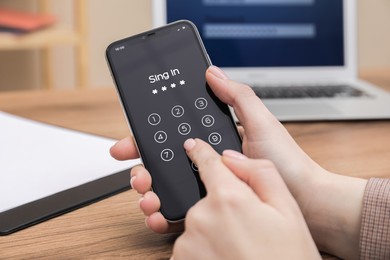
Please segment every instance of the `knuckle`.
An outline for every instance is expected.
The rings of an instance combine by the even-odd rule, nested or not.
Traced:
[[[183,249],[184,251],[185,246],[183,234],[176,239],[176,240],[174,244],[172,253],[176,260],[177,259],[182,259],[181,256]]]
[[[259,160],[258,159],[259,166],[264,169],[276,169],[275,165],[274,164],[271,160],[263,159]]]
[[[217,189],[213,194],[214,200],[214,204],[215,202],[216,206],[221,206],[226,205],[230,207],[237,208],[241,203],[244,199],[243,197],[244,197],[243,193],[238,192],[232,188],[233,189],[224,188],[220,188],[222,189]]]
[[[185,221],[185,229],[187,234],[206,234],[209,232],[210,228],[212,225],[212,221],[213,217],[210,215],[213,208],[211,208],[209,203],[204,200],[202,200],[199,202],[187,212],[187,215]]]
[[[190,208],[187,213],[186,218],[186,226],[196,226],[197,223],[202,223],[203,221],[203,216],[204,214],[199,210],[197,206],[193,206],[195,207]]]
[[[242,93],[249,96],[256,96],[252,88],[249,86],[245,84],[242,84],[242,90],[241,94]]]
[[[248,102],[252,102],[252,100],[256,101],[256,103],[259,99],[258,97],[250,86],[244,84],[240,84],[241,87],[239,92],[233,97],[233,107],[234,105],[234,104],[239,105],[241,105]]]
[[[142,166],[136,165],[138,166],[134,166],[130,171],[131,177],[135,176],[140,171],[141,167]]]
[[[145,169],[143,165],[137,165],[133,167],[130,171],[131,178],[132,177],[136,175],[143,174],[145,171]]]
[[[210,166],[216,164],[216,163],[218,160],[217,156],[206,156],[203,160],[202,164],[207,165],[205,166]]]
[[[219,158],[216,156],[205,156],[205,157],[201,159],[201,160],[197,162],[197,166],[198,166],[200,171],[204,171],[205,169],[209,169],[213,168],[213,166],[217,164]]]
[[[256,94],[255,93],[251,87],[247,85],[243,84],[241,84],[241,88],[238,96],[250,98],[252,97],[256,97],[257,98]]]
[[[272,173],[277,173],[278,171],[275,165],[272,161],[263,159],[261,159],[255,161],[255,165],[254,165],[256,169],[255,173],[263,176],[267,176]]]

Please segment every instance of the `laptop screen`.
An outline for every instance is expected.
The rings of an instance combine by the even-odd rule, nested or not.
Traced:
[[[273,67],[344,66],[343,0],[193,0],[189,1],[177,0],[167,0],[167,18],[168,22],[184,19],[190,20],[196,24],[204,41],[205,46],[213,63],[222,67]]]

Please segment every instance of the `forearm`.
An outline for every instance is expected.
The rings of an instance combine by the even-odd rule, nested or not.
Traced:
[[[301,197],[298,200],[310,230],[315,241],[320,250],[326,252],[330,253],[345,259],[359,259],[359,246],[361,219],[364,193],[367,181],[362,179],[334,174],[321,169],[321,173],[315,176],[308,187],[307,194],[311,197],[305,198]]]

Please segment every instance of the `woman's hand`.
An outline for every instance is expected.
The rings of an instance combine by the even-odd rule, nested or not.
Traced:
[[[185,222],[185,231],[175,242],[173,254],[175,260],[182,259],[321,259],[315,246],[299,208],[271,161],[265,160],[254,160],[234,151],[225,151],[222,157],[218,154],[206,143],[198,139],[190,139],[185,142],[184,146],[189,157],[195,162],[199,169],[200,176],[207,190],[207,195],[188,211]]]
[[[345,259],[357,259],[359,255],[359,239],[361,220],[361,214],[366,180],[330,173],[315,163],[299,147],[285,129],[278,121],[266,108],[262,102],[248,86],[229,80],[221,70],[215,67],[210,67],[206,73],[207,80],[214,93],[224,102],[232,106],[242,126],[240,130],[243,140],[243,151],[246,156],[253,159],[264,159],[272,161],[299,205],[317,245],[321,250],[335,255]],[[178,231],[183,229],[182,225],[172,225],[167,222],[158,211],[160,207],[160,202],[158,197],[150,191],[152,181],[148,172],[140,166],[132,170],[132,183],[135,190],[144,195],[140,202],[140,207],[147,217],[146,222],[149,227],[156,232],[161,233]],[[118,159],[130,159],[139,157],[132,139],[126,138],[115,145],[111,150],[111,154]],[[237,175],[233,168],[231,170]]]
[[[304,197],[311,192],[309,183],[311,179],[315,178],[317,172],[321,172],[321,168],[308,157],[299,147],[281,124],[267,109],[261,101],[255,94],[250,87],[230,80],[226,76],[219,68],[212,66],[206,71],[206,78],[211,88],[218,98],[224,102],[232,106],[242,126],[240,130],[243,141],[243,153],[250,158],[271,160],[286,182],[290,190],[298,202],[307,201],[299,198]],[[144,196],[140,199],[140,207],[146,216],[146,224],[154,231],[158,233],[173,232],[178,231],[182,229],[182,225],[172,225],[167,222],[158,211],[160,207],[160,203],[159,198],[151,191],[151,185],[152,181],[148,172],[143,167],[136,167],[131,172],[131,179],[132,187]],[[120,141],[111,148],[111,155],[118,160],[123,160],[137,158],[139,157],[132,138],[128,137]]]
[[[243,153],[250,158],[271,160],[274,164],[286,183],[288,187],[296,199],[301,202],[300,197],[305,196],[311,192],[306,189],[311,185],[307,185],[309,181],[316,179],[318,175],[322,173],[323,169],[314,162],[296,143],[284,127],[265,106],[249,86],[233,81],[227,78],[223,71],[216,67],[210,67],[205,75],[211,88],[218,98],[232,107],[243,128],[241,131],[243,142]]]
[[[166,220],[159,211],[160,207],[160,201],[156,194],[151,191],[152,180],[148,171],[142,166],[134,166],[131,171],[131,180],[130,180],[132,188],[142,195],[139,201],[139,205],[146,217],[145,224],[152,230],[157,233],[166,233],[179,232],[183,230],[183,223],[175,223],[173,224],[166,221]],[[110,154],[117,160],[126,160],[140,158],[134,141],[130,136],[117,142],[110,150]]]

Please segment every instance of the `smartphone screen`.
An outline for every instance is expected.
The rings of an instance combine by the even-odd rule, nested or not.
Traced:
[[[206,194],[196,166],[188,158],[183,147],[184,142],[189,138],[199,138],[209,142],[216,151],[220,153],[226,149],[241,151],[241,141],[228,107],[215,97],[206,82],[205,72],[210,65],[208,57],[195,26],[187,21],[180,21],[157,29],[115,42],[107,48],[107,59],[124,109],[141,156],[142,161],[151,174],[153,191],[158,195],[161,201],[161,212],[167,220],[174,221],[183,220],[189,208]]]

